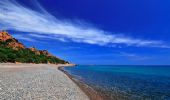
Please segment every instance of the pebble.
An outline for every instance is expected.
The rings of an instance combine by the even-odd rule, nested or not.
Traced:
[[[8,67],[9,65],[4,64],[0,64],[0,100],[89,100],[89,99],[81,89],[71,80],[62,72],[60,71],[55,67],[50,67],[50,65],[29,65],[24,64],[24,65],[20,65],[20,68],[14,68]],[[35,66],[39,66],[40,67],[35,67]],[[28,66],[28,68],[26,67],[25,66]],[[22,66],[24,66],[23,69]],[[29,67],[32,66],[34,67]]]

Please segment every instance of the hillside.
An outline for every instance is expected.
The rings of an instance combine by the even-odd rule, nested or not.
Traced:
[[[28,48],[25,47],[24,44],[20,43],[17,39],[13,38],[9,33],[5,31],[1,31],[0,34],[0,62],[3,63],[8,63],[6,62],[15,63],[37,63],[35,64],[44,63],[59,64],[63,64],[68,63],[68,62],[56,57],[51,54],[46,50],[39,50],[34,47]]]

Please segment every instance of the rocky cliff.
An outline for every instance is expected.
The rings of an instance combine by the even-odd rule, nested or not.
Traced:
[[[28,48],[25,47],[24,44],[23,44],[16,39],[11,36],[7,31],[1,31],[0,34],[0,62],[13,62],[30,63],[47,63],[60,64],[64,64],[68,63],[68,62],[56,57],[50,53],[46,50],[39,50],[34,47]]]
[[[20,49],[24,49],[26,47],[16,39],[12,37],[9,33],[5,31],[1,31],[0,34],[0,41],[8,43],[7,44],[7,46],[12,48],[16,50]]]
[[[0,34],[0,41],[5,41],[9,39],[12,39],[12,36],[10,35],[5,31],[1,31]]]
[[[29,47],[31,48],[27,48],[34,52],[38,55],[42,54],[47,56],[50,57],[55,57],[46,50],[38,50],[34,47]]]

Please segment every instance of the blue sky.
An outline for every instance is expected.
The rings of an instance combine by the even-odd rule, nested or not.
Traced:
[[[77,64],[145,64],[170,64],[170,39],[169,41],[170,33],[170,1],[168,0],[100,0],[76,0],[72,1],[68,0],[1,0],[0,3],[0,29],[4,29],[9,31],[13,36],[23,42],[27,47],[34,46],[40,49],[46,49],[57,56]]]

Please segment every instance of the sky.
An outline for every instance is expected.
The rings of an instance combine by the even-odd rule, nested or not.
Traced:
[[[169,41],[170,33],[170,1],[168,0],[71,0],[73,1],[67,0],[0,0],[0,30],[7,30],[16,38],[22,42],[28,47],[32,47],[33,46],[39,49],[45,49],[55,55],[72,63],[81,64],[85,64],[124,65],[170,65],[170,39]]]

